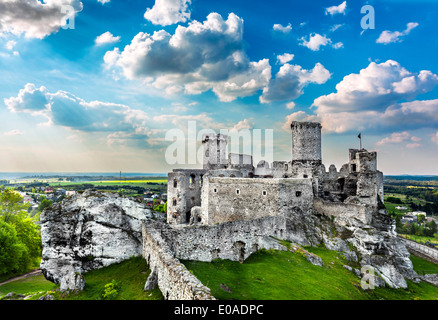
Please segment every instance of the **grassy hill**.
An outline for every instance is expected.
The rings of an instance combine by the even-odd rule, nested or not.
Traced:
[[[421,299],[434,300],[438,299],[438,288],[423,282],[417,284],[409,281],[409,288],[405,290],[401,289],[379,288],[373,290],[363,291],[360,286],[360,279],[343,266],[349,263],[337,252],[328,250],[324,248],[305,248],[310,252],[320,256],[324,262],[324,267],[311,265],[300,252],[270,251],[264,250],[254,254],[242,264],[226,260],[216,260],[211,263],[188,261],[183,261],[189,270],[197,276],[204,284],[211,288],[213,295],[219,299],[257,300],[261,299],[270,300],[378,300],[383,299],[392,300]],[[30,299],[36,299],[48,291],[58,300],[104,300],[105,289],[109,290],[108,284],[115,280],[116,295],[107,297],[114,300],[159,300],[163,298],[159,290],[144,292],[143,287],[150,271],[144,260],[140,256],[124,262],[94,271],[85,274],[86,286],[83,292],[66,294],[56,291],[57,286],[45,280],[41,276],[13,282],[0,286],[0,297],[10,292],[26,294],[41,292]],[[414,256],[413,260],[415,271],[423,271],[431,273],[438,273],[438,266]]]

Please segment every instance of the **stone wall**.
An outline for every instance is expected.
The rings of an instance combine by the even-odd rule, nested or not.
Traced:
[[[148,279],[150,288],[155,285],[150,282],[155,282],[161,291],[165,299],[172,300],[209,300],[214,299],[210,292],[209,288],[205,286],[192,274],[188,270],[179,260],[175,258],[173,253],[165,240],[161,235],[160,229],[165,225],[163,223],[147,221],[142,224],[143,242],[143,256],[146,260],[151,270],[151,274]]]
[[[325,201],[318,198],[314,198],[313,202],[314,208],[318,213],[328,216],[338,217],[351,219],[352,218],[358,219],[360,221],[365,224],[370,224],[372,220],[372,215],[373,209],[366,206],[357,204],[349,203],[335,202]]]
[[[278,243],[273,237],[283,239],[289,238],[287,234],[287,226],[285,217],[269,217],[247,221],[239,221],[231,222],[210,226],[193,226],[178,228],[162,228],[161,232],[166,241],[177,258],[184,260],[209,261],[219,258],[242,262],[258,250],[263,249],[270,249],[285,250],[286,248]]]
[[[167,219],[168,223],[172,223],[179,224],[188,222],[190,218],[187,214],[189,213],[192,207],[201,205],[201,189],[205,172],[205,170],[193,169],[189,169],[185,170],[181,169],[182,170],[175,170],[168,174],[168,178],[167,195],[168,199],[167,212]]]
[[[202,196],[203,216],[208,218],[203,223],[213,224],[232,221],[243,220],[256,219],[268,216],[280,216],[284,215],[284,211],[294,207],[298,207],[305,211],[309,210],[312,206],[313,192],[312,183],[311,179],[286,179],[238,178],[229,178],[209,177],[204,186],[202,192]]]
[[[408,240],[403,238],[407,248],[411,251],[412,251],[416,254],[420,254],[421,256],[425,256],[428,260],[432,260],[434,263],[438,263],[438,250],[418,243],[413,241]]]

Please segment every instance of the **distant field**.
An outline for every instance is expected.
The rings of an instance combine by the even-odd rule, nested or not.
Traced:
[[[141,180],[112,180],[92,181],[88,181],[60,182],[49,182],[50,186],[68,186],[82,184],[92,184],[98,186],[103,186],[126,185],[144,185],[152,183],[167,183],[167,179],[159,178],[155,179],[147,178],[149,179]]]

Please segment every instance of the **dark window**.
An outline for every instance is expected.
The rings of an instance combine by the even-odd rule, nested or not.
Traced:
[[[301,191],[296,191],[296,197],[300,197],[302,193]]]
[[[202,188],[203,180],[203,175],[200,175],[200,178],[199,183]]]
[[[236,189],[236,194],[239,195],[240,194],[240,190],[238,189]]]
[[[351,166],[352,170],[351,168],[352,172],[356,172],[356,164],[352,164],[352,168]]]
[[[216,188],[212,190],[214,191],[212,192],[217,193],[217,189]]]
[[[195,181],[195,176],[196,175],[192,174],[191,173],[189,181],[190,185],[193,185]]]
[[[262,193],[264,197],[265,196],[267,195],[267,191],[263,191]]]
[[[173,183],[174,188],[178,187],[177,186],[177,180],[175,179]]]
[[[173,199],[173,205],[175,206],[177,204],[177,200],[175,199]]]
[[[308,175],[306,174],[303,175],[304,178],[308,178]]]

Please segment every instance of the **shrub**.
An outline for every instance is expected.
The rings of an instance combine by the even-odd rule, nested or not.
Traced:
[[[113,279],[110,283],[107,283],[104,287],[104,291],[102,295],[102,298],[106,300],[112,300],[116,298],[119,293],[120,287],[119,283],[117,282]]]

